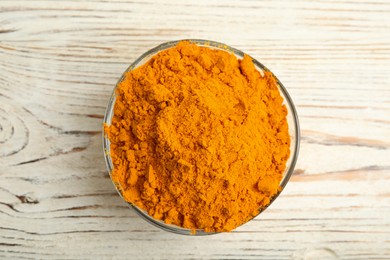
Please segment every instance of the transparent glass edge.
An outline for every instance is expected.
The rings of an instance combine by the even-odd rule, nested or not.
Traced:
[[[115,102],[115,93],[119,83],[124,79],[125,74],[139,66],[145,59],[155,55],[159,52],[173,47],[182,41],[188,41],[207,47],[212,47],[230,52],[234,54],[240,58],[244,57],[245,53],[237,49],[222,43],[214,41],[199,39],[181,39],[183,40],[172,41],[163,43],[151,49],[143,54],[132,63],[124,72],[116,84],[109,99],[103,122],[103,129],[102,133],[103,149],[106,165],[109,175],[112,181],[111,175],[113,168],[113,166],[110,154],[110,142],[104,131],[104,124],[110,125],[112,120]],[[280,184],[281,190],[276,194],[272,198],[267,206],[262,208],[257,215],[241,225],[248,223],[251,219],[255,218],[271,205],[273,201],[277,198],[286,186],[294,171],[298,156],[300,143],[300,130],[298,116],[295,106],[290,95],[284,86],[274,74],[279,88],[283,93],[283,97],[291,110],[288,112],[292,112],[295,131],[294,150],[289,170],[285,174]],[[192,233],[190,229],[185,229],[178,226],[167,224],[153,218],[131,203],[125,200],[129,206],[135,210],[137,214],[144,218],[149,223],[161,229],[178,234],[185,235],[211,235],[221,233],[219,232],[207,232],[198,229],[195,234]],[[252,57],[251,57],[256,67],[264,71],[270,71],[267,67]],[[124,198],[121,192],[113,181],[113,184],[120,197]]]

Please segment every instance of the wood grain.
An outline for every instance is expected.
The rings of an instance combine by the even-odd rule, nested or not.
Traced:
[[[195,259],[390,259],[390,8],[390,1],[325,0],[315,1],[205,1],[150,1],[67,1],[0,1],[0,259]],[[254,220],[231,233],[202,237],[186,237],[160,231],[137,216],[117,195],[106,171],[101,144],[101,126],[105,108],[114,85],[127,66],[145,51],[163,42],[187,38],[202,38],[223,42],[247,52],[271,69],[286,86],[298,109],[302,132],[301,150],[295,174],[282,194],[269,209]]]

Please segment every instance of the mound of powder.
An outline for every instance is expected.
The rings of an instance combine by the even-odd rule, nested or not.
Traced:
[[[164,222],[193,230],[202,229],[207,232],[222,231],[229,231],[244,223],[260,212],[279,191],[279,186],[290,152],[290,140],[286,118],[287,112],[272,72],[265,72],[263,76],[256,70],[251,58],[246,55],[241,61],[229,52],[201,46],[184,41],[171,48],[160,52],[143,65],[126,73],[123,81],[118,84],[112,124],[105,126],[105,131],[111,143],[111,156],[114,167],[111,177],[120,189],[125,200],[148,212],[153,217]]]

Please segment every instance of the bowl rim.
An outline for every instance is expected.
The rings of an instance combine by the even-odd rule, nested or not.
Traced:
[[[182,235],[194,235],[201,236],[221,233],[223,232],[206,232],[198,228],[194,234],[190,229],[183,228],[179,226],[164,223],[163,221],[155,219],[144,211],[139,208],[135,205],[125,200],[118,184],[113,181],[111,174],[114,167],[111,160],[110,151],[110,142],[104,130],[104,125],[111,125],[111,120],[114,114],[115,98],[115,93],[118,86],[125,78],[126,73],[134,69],[139,65],[147,58],[151,58],[159,52],[173,47],[182,41],[188,41],[203,47],[207,47],[226,51],[233,54],[239,58],[243,58],[245,54],[251,58],[254,65],[264,71],[271,72],[275,79],[279,89],[282,93],[284,101],[289,107],[293,117],[294,126],[295,132],[293,133],[294,137],[294,151],[290,151],[291,161],[289,168],[283,177],[279,185],[279,191],[272,197],[267,205],[259,210],[259,213],[254,216],[240,226],[244,225],[258,216],[273,203],[273,202],[281,193],[292,176],[298,158],[300,143],[300,129],[298,116],[296,108],[291,97],[286,89],[279,79],[265,66],[254,58],[240,50],[219,42],[201,39],[183,39],[179,40],[165,42],[147,51],[140,56],[124,71],[114,87],[106,108],[103,120],[103,128],[102,133],[103,149],[106,166],[111,180],[114,185],[116,190],[120,196],[130,207],[134,209],[137,214],[153,225],[163,230]]]

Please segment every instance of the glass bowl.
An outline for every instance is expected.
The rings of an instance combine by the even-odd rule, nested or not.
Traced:
[[[282,97],[288,111],[287,119],[291,141],[290,144],[290,156],[286,164],[286,168],[283,174],[283,177],[280,183],[280,191],[271,198],[270,202],[266,207],[262,208],[257,216],[262,212],[276,199],[288,182],[293,172],[297,160],[299,147],[300,137],[299,125],[297,113],[295,107],[291,98],[287,91],[280,81],[274,76],[278,85]],[[104,124],[110,125],[112,120],[116,96],[115,95],[115,90],[118,85],[125,77],[126,73],[144,64],[152,57],[159,52],[173,47],[182,40],[164,43],[146,52],[133,62],[122,75],[114,89],[107,106],[104,118]],[[134,205],[128,202],[127,202],[140,216],[150,223],[163,230],[178,234],[189,235],[206,235],[215,234],[219,232],[206,232],[202,230],[198,230],[194,233],[189,229],[184,228],[171,224],[167,224],[148,215],[148,213]],[[244,53],[239,50],[222,43],[207,40],[193,39],[184,39],[200,46],[222,50],[229,52],[233,54],[240,59],[244,58]],[[110,154],[110,142],[103,130],[103,147],[105,160],[108,171],[111,177],[113,166]],[[255,66],[263,75],[263,71],[269,71],[266,67],[256,60],[252,58]],[[123,197],[117,183],[114,183],[116,190],[123,199]]]

